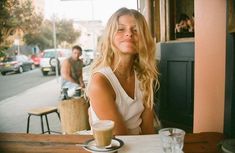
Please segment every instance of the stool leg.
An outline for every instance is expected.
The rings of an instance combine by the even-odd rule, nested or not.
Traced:
[[[29,129],[30,121],[31,114],[28,114],[27,125],[27,133],[29,133]]]
[[[46,121],[48,132],[50,135],[50,130],[48,120],[47,115],[45,115]]]
[[[57,110],[56,114],[57,113],[59,119],[60,121],[60,115]]]
[[[41,124],[42,134],[46,133],[44,131],[43,118],[43,117],[44,116],[40,115],[41,120]]]

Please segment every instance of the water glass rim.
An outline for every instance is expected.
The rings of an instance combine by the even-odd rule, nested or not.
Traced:
[[[184,136],[186,132],[182,129],[178,128],[170,127],[167,128],[164,128],[160,129],[158,133],[160,134],[164,132],[165,131],[170,131],[174,130],[175,131],[176,129],[177,133],[182,133]]]

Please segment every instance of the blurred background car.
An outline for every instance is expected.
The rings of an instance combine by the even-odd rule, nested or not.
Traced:
[[[58,72],[60,75],[60,69],[61,63],[62,63],[64,59],[68,58],[71,54],[71,49],[63,49],[60,48],[56,49],[47,49],[43,51],[43,54],[40,60],[40,65],[41,71],[43,76],[47,76],[49,72],[56,72],[56,63],[58,67]]]
[[[38,67],[39,65],[40,67],[40,61],[41,57],[38,55],[33,54],[32,56],[31,54],[31,60],[33,61],[34,65]]]
[[[95,55],[95,51],[91,49],[84,49],[82,54],[84,54],[82,56],[84,65],[87,66],[85,65],[90,65],[94,59]]]
[[[6,73],[11,72],[15,72],[20,73],[30,70],[34,69],[35,67],[34,63],[25,55],[21,55],[23,54],[19,55],[7,57],[5,57],[5,58],[0,64],[0,71],[2,75],[6,75]]]

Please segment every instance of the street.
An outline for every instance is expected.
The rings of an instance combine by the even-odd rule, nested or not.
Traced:
[[[55,75],[54,74],[46,76],[42,76],[40,69],[41,68],[36,68],[36,69],[19,74],[20,73],[8,73],[8,74],[4,76],[0,75],[0,101],[18,94],[26,90],[41,84],[50,80],[55,79]]]

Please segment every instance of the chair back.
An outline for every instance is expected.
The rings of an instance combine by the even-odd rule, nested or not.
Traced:
[[[64,100],[60,102],[58,108],[60,115],[61,119],[61,123],[62,133],[65,134],[72,134],[78,131],[87,130],[91,129],[90,128],[88,118],[88,109],[89,105],[87,101],[83,98],[85,97],[78,97],[80,98],[76,98]]]

